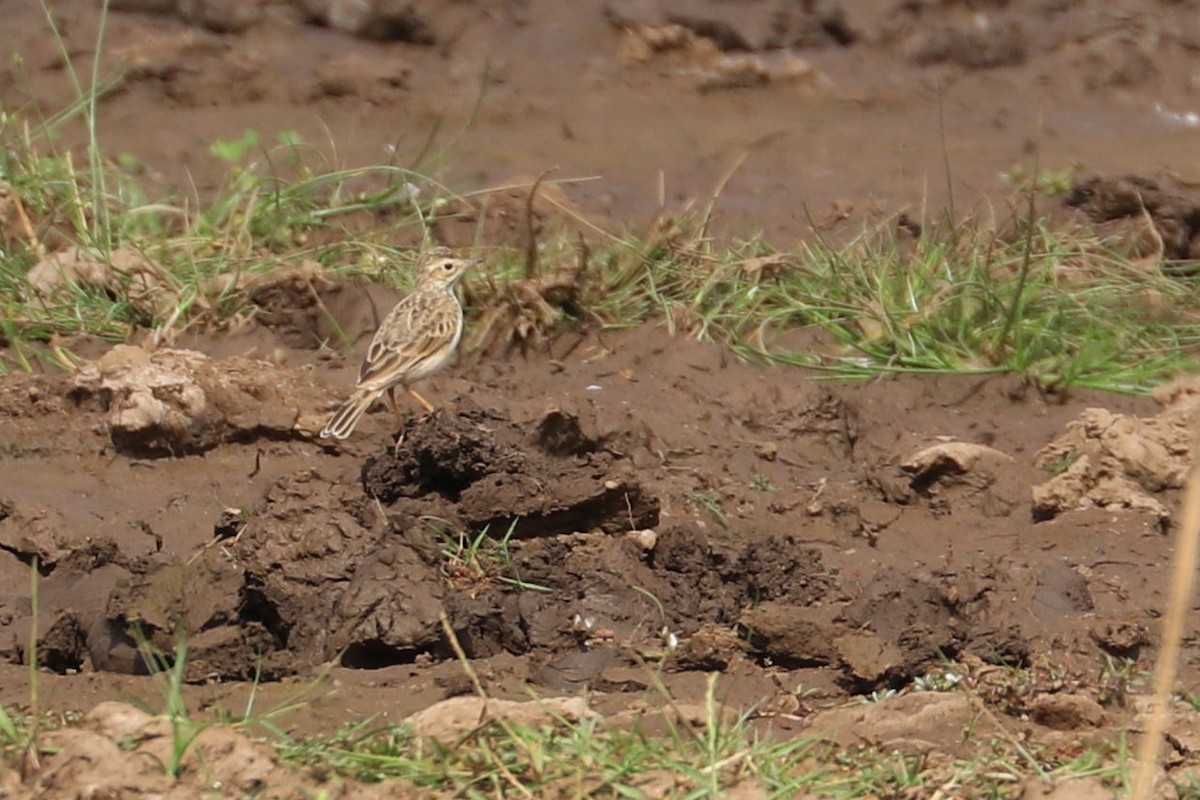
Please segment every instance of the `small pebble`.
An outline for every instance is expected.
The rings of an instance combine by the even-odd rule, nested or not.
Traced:
[[[657,542],[657,533],[652,529],[645,529],[643,530],[631,531],[627,533],[627,537],[635,541],[642,550],[647,552],[653,550]]]
[[[776,461],[778,454],[778,446],[773,442],[761,442],[754,445],[755,455],[764,460],[771,462]]]

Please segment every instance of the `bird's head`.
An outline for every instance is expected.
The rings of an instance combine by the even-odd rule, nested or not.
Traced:
[[[420,287],[442,287],[448,289],[453,288],[466,270],[477,264],[477,260],[461,258],[448,248],[437,247],[424,254],[417,267],[417,282]]]

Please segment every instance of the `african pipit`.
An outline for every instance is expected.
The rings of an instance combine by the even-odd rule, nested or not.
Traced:
[[[320,433],[321,438],[332,437],[344,439],[350,435],[361,416],[374,401],[385,393],[394,412],[398,413],[393,392],[397,385],[403,386],[428,412],[435,408],[412,388],[411,384],[432,374],[446,364],[459,344],[463,329],[463,312],[454,290],[458,281],[474,261],[458,258],[447,248],[435,248],[427,253],[418,264],[416,285],[412,293],[401,300],[380,325],[373,338],[361,368],[355,390],[333,416]]]

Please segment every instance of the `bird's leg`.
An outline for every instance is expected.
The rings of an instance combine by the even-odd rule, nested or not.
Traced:
[[[393,414],[396,418],[398,423],[402,426],[404,421],[394,394],[394,387],[389,387],[386,392],[386,403]]]
[[[385,394],[387,404],[396,418],[400,427],[398,436],[394,444],[393,453],[397,454],[405,438],[404,421],[394,395],[394,387],[389,387]]]
[[[427,413],[432,413],[435,411],[435,407],[413,389],[410,387],[405,387],[411,396],[415,399],[423,406]]]

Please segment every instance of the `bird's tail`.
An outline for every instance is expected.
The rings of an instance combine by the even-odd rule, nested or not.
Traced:
[[[321,438],[333,437],[337,439],[345,439],[352,433],[362,415],[380,395],[380,392],[366,391],[356,391],[343,404],[331,418],[320,433]]]

